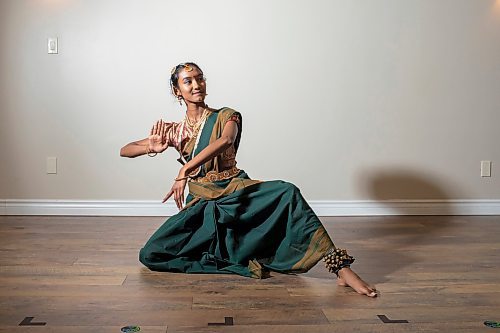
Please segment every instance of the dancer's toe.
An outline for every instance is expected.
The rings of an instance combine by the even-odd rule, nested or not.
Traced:
[[[376,290],[375,289],[368,286],[363,286],[356,289],[355,290],[360,294],[365,295],[369,297],[376,297],[378,294]]]

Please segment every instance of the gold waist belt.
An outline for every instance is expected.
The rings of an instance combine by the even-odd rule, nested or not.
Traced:
[[[229,179],[237,175],[240,171],[241,170],[236,167],[231,167],[233,168],[229,169],[219,172],[215,171],[211,171],[207,173],[204,177],[197,178],[192,180],[192,181],[197,182],[212,182],[224,180]]]

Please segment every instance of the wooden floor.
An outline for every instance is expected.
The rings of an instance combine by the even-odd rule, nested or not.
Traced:
[[[322,218],[337,246],[348,248],[356,258],[354,269],[367,280],[374,283],[382,294],[375,300],[355,294],[351,289],[337,286],[321,264],[306,274],[296,276],[275,274],[269,279],[257,280],[231,275],[193,275],[150,272],[137,261],[138,250],[148,238],[163,222],[163,218],[72,217],[0,216],[0,332],[54,332],[58,333],[91,332],[120,332],[120,328],[127,325],[138,325],[142,332],[375,332],[488,332],[494,329],[482,325],[485,320],[500,321],[500,217],[396,217]],[[383,323],[378,315],[384,315],[390,320],[407,320],[409,323]],[[18,325],[23,321],[29,325]]]

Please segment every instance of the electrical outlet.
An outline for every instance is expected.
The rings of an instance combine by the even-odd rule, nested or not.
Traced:
[[[491,177],[491,161],[481,161],[481,177]]]

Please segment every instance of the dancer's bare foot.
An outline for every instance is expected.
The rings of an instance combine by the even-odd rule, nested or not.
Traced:
[[[355,290],[357,293],[371,297],[377,297],[377,292],[375,288],[369,285],[364,281],[353,271],[348,267],[344,267],[338,272],[339,276],[337,280],[337,284],[341,286],[348,286]]]

